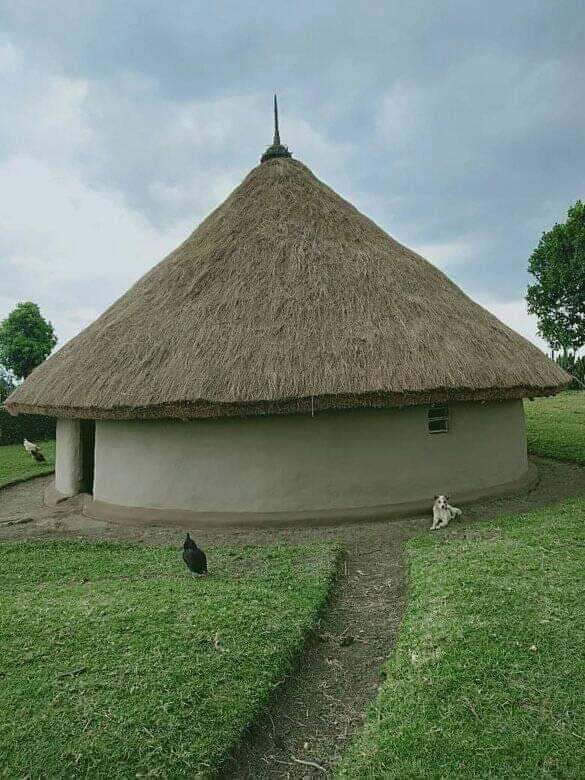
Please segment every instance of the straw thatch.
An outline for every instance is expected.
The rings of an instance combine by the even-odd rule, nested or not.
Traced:
[[[485,400],[551,394],[567,384],[567,375],[534,346],[472,301],[438,269],[393,239],[315,177],[301,162],[279,157],[257,166],[219,208],[178,248],[142,278],[103,315],[31,374],[6,402],[11,411],[91,418],[196,417],[295,412],[328,408],[414,404],[446,400]]]

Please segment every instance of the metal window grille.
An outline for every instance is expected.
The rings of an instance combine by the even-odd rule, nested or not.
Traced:
[[[447,405],[441,405],[437,404],[429,407],[428,414],[428,429],[429,433],[447,433],[449,430],[449,409]]]

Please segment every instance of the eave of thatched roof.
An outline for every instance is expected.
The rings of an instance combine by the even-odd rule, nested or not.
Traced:
[[[312,409],[394,406],[450,400],[488,400],[552,394],[567,385],[570,377],[533,345],[475,303],[434,266],[393,239],[315,177],[302,163],[284,157],[270,159],[255,168],[218,209],[179,247],[141,279],[103,315],[38,368],[5,402],[9,411],[102,419],[183,418],[306,412]]]

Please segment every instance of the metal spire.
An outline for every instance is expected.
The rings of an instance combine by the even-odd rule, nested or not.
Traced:
[[[275,93],[274,98],[274,131],[273,146],[280,146],[280,139],[278,121],[278,109],[277,96]]]
[[[279,131],[278,116],[278,110],[277,97],[275,93],[274,98],[274,132],[273,143],[264,153],[261,158],[261,162],[275,158],[288,158],[293,157],[287,147],[281,144]]]

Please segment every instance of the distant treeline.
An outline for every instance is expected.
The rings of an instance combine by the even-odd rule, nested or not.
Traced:
[[[0,407],[0,446],[9,444],[20,443],[26,438],[32,441],[40,441],[55,438],[56,421],[55,418],[37,415],[20,415],[15,417],[10,415],[6,410]]]
[[[556,361],[563,369],[573,376],[573,381],[570,385],[571,389],[585,389],[585,356],[578,357],[574,355],[569,354],[567,355],[561,355],[557,356]]]

